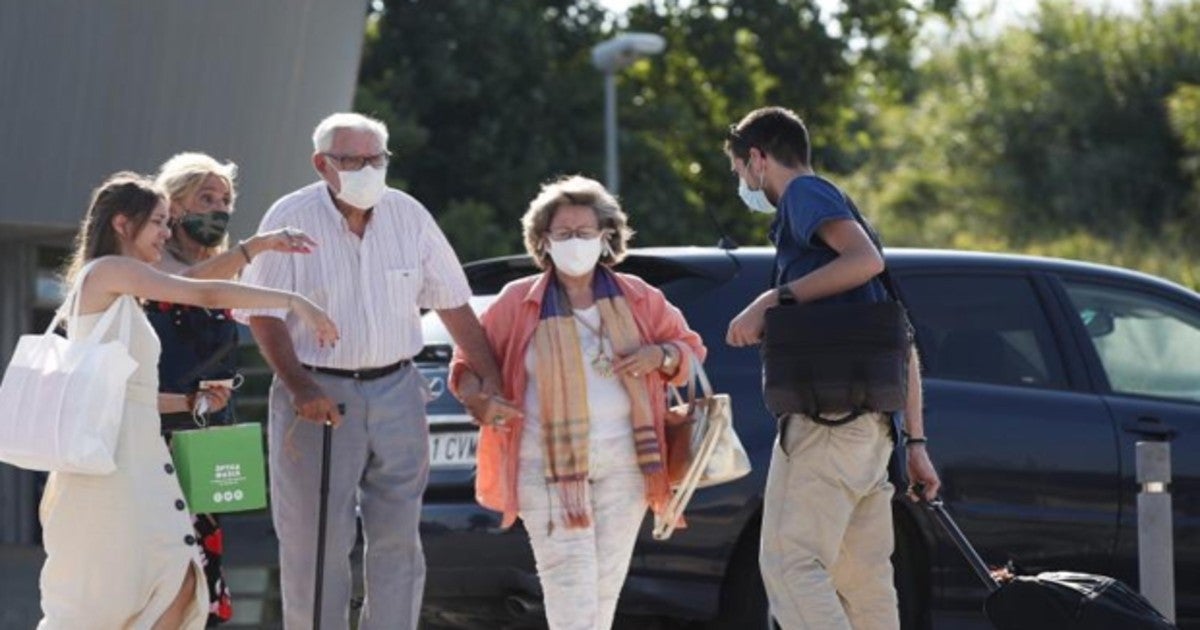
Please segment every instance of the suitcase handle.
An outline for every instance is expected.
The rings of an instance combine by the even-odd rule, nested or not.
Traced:
[[[974,571],[991,593],[998,590],[1001,586],[992,575],[988,567],[978,553],[967,539],[945,508],[943,501],[940,497],[931,501],[921,500],[922,505],[930,512],[941,527],[951,539]]]

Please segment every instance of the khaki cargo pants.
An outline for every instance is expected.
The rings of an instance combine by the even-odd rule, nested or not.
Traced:
[[[888,630],[900,627],[890,557],[894,546],[890,503],[894,488],[887,478],[887,465],[893,446],[889,417],[870,413],[844,425],[829,428],[797,414],[780,419],[780,436],[774,447],[765,491],[760,564],[772,614],[784,630]]]

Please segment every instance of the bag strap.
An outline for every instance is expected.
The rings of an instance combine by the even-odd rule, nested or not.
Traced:
[[[712,398],[714,394],[712,386],[701,363],[692,352],[687,351],[689,362],[690,373],[688,381],[688,399],[684,401],[677,387],[672,385],[668,386],[672,397],[680,404],[687,403],[692,406],[696,400],[697,382],[704,398]]]
[[[847,193],[839,187],[838,189],[847,208],[852,214],[854,219],[863,229],[882,259],[884,255],[882,242],[876,231],[865,218]],[[885,291],[893,302],[901,302],[898,292],[886,263],[882,272],[876,276],[881,282]],[[779,250],[777,246],[772,267],[772,287],[778,287],[783,281],[783,271],[779,267]],[[781,213],[779,219],[779,228],[781,233],[789,231],[790,228],[786,213]]]
[[[94,259],[82,267],[76,279],[61,304],[56,310],[44,333],[50,335],[61,322],[68,322],[72,319],[78,317],[80,307],[78,298],[84,281],[96,263],[100,259]]]
[[[884,255],[882,242],[876,231],[861,213],[850,196],[839,188],[846,205],[853,215],[856,221],[864,230],[882,259]],[[883,269],[876,277],[880,279],[885,291],[894,302],[901,303],[898,291],[886,263]]]
[[[84,282],[100,258],[92,260],[82,267],[75,282],[45,330],[44,335],[52,334],[60,322],[66,322],[69,328],[81,315],[81,295]],[[130,318],[124,311],[125,303],[133,297],[126,295],[121,295],[106,309],[96,325],[85,339],[88,343],[95,343],[110,328],[114,319],[120,315],[118,339],[128,347],[131,334]]]
[[[133,298],[127,295],[121,295],[108,307],[94,327],[83,341],[86,345],[98,343],[100,339],[112,326],[114,319],[118,319],[118,340],[128,348],[130,340],[130,316],[126,311],[128,302]]]

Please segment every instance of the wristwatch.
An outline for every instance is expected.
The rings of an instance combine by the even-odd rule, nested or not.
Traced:
[[[664,356],[659,370],[669,373],[673,372],[679,361],[678,357],[673,353],[671,351],[671,344],[659,344]]]
[[[788,304],[797,302],[795,295],[787,283],[783,283],[778,286],[776,290],[778,304]]]

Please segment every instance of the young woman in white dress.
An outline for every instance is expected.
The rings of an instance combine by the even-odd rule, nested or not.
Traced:
[[[135,299],[149,299],[214,308],[291,308],[310,325],[322,344],[337,342],[338,330],[325,313],[306,298],[289,292],[263,289],[221,281],[197,281],[162,273],[151,266],[160,259],[170,231],[167,195],[147,179],[132,173],[117,173],[96,190],[78,235],[76,251],[67,275],[72,284],[82,273],[79,319],[67,323],[69,337],[86,335],[104,312],[115,305],[130,322],[129,351],[139,364],[127,384],[125,410],[116,454],[117,470],[108,476],[51,473],[40,507],[46,560],[41,577],[42,630],[204,628],[209,596],[201,568],[201,555],[167,448],[159,435],[157,365],[160,349],[158,339]],[[119,326],[114,324],[105,336],[116,339]]]

